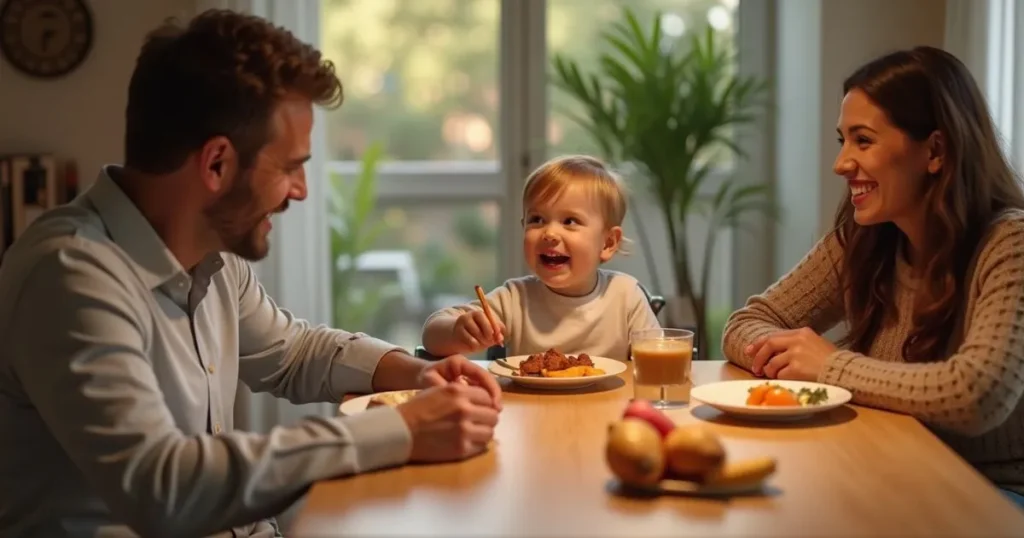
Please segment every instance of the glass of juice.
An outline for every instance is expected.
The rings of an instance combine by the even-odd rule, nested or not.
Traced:
[[[650,400],[655,407],[663,409],[686,406],[689,402],[691,379],[692,349],[694,335],[692,331],[669,328],[634,330],[630,335],[630,354],[633,365],[634,381],[634,398]]]

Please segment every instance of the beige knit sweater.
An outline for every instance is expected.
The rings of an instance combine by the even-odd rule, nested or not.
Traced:
[[[818,381],[848,389],[853,393],[853,403],[904,413],[919,419],[997,485],[1024,493],[1024,407],[1020,406],[1024,389],[1024,211],[1006,211],[992,225],[969,272],[967,297],[960,327],[953,336],[949,354],[932,363],[905,363],[900,350],[910,328],[915,284],[905,263],[897,263],[896,303],[899,314],[898,323],[880,329],[867,356],[843,349],[828,357]],[[742,350],[758,337],[780,330],[810,327],[821,334],[845,319],[837,272],[843,253],[834,233],[823,238],[793,270],[761,294],[750,298],[747,304],[728,319],[723,336],[723,351],[729,360],[749,370],[751,361]]]

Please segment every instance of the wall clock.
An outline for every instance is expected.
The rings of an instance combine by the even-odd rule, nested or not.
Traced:
[[[67,74],[82,63],[90,51],[93,39],[93,23],[91,14],[84,0],[0,0],[4,2],[0,8],[0,50],[10,64],[28,75],[43,78],[53,78]]]

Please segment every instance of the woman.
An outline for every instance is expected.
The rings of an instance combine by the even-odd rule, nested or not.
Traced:
[[[768,378],[819,381],[851,390],[855,403],[913,415],[928,426],[1020,504],[1024,489],[1024,409],[1019,407],[1024,386],[1024,192],[1002,153],[984,99],[966,68],[953,56],[936,48],[921,47],[881,57],[862,67],[845,81],[839,124],[839,153],[833,169],[850,187],[836,214],[834,227],[792,271],[728,318],[722,345],[728,360]],[[837,346],[818,335],[844,321],[847,333]]]

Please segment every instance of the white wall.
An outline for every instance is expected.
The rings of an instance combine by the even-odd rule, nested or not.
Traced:
[[[91,184],[101,164],[121,162],[124,131],[124,115],[129,77],[145,34],[167,17],[191,14],[195,0],[88,0],[94,19],[94,43],[90,54],[79,68],[61,79],[39,80],[23,75],[5,61],[0,62],[0,153],[17,152],[52,152],[62,159],[72,158],[77,164],[80,180],[85,184]]]

